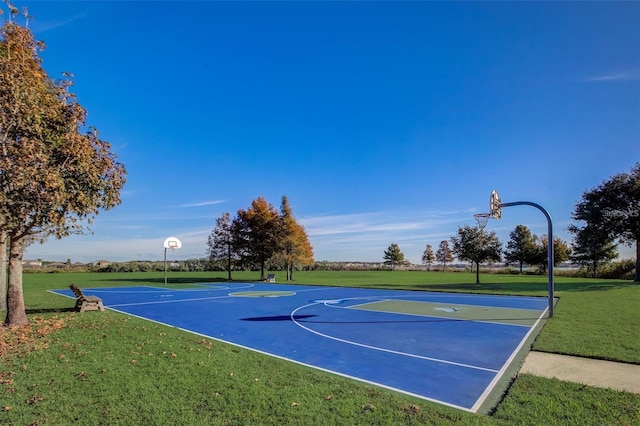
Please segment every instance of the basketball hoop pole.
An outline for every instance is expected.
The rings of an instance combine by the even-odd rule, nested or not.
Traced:
[[[164,251],[164,284],[166,287],[167,283],[167,249],[165,246]]]
[[[540,205],[536,203],[525,201],[518,201],[520,202],[501,203],[499,208],[512,206],[525,205],[532,206],[540,210],[546,216],[548,227],[548,272],[548,298],[549,318],[553,317],[554,305],[554,251],[554,245],[552,224],[552,220],[549,212]]]

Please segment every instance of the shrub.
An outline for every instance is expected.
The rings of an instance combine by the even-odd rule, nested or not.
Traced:
[[[624,259],[617,262],[612,262],[605,265],[600,269],[598,274],[599,278],[612,279],[634,280],[635,265],[635,261],[632,259]]]

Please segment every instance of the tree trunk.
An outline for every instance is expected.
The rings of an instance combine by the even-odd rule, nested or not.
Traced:
[[[636,260],[635,271],[634,282],[639,283],[640,283],[640,241],[636,241]]]
[[[17,240],[11,237],[10,242],[8,278],[7,307],[7,314],[5,320],[5,325],[12,326],[24,325],[28,323],[28,319],[26,315],[22,285],[22,261],[24,244],[22,238]]]
[[[0,232],[0,311],[6,310],[7,304],[7,267],[8,269],[7,260],[7,242],[8,238],[6,232]]]
[[[476,284],[480,284],[479,271],[480,271],[479,266],[479,262],[477,262],[475,263],[476,267]]]
[[[522,275],[523,271],[523,261],[520,261],[519,263],[520,267],[519,270],[519,274]]]

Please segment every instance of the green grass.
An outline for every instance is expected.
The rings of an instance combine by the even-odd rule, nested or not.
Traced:
[[[65,288],[73,281],[82,287],[146,285],[163,285],[163,273],[124,273],[102,274],[79,273],[75,274],[27,274],[24,280],[25,301],[32,322],[30,343],[13,344],[0,359],[0,424],[181,424],[208,425],[423,424],[640,424],[640,396],[525,375],[519,376],[496,411],[490,416],[476,415],[438,405],[191,334],[172,328],[110,311],[79,314],[70,310],[74,302],[45,290]],[[553,319],[548,321],[534,345],[535,349],[640,364],[640,343],[636,333],[640,326],[640,286],[629,282],[577,279],[557,277],[556,296],[560,298]],[[471,292],[547,296],[546,277],[482,274],[480,285],[473,284],[475,275],[462,273],[386,272],[318,272],[296,272],[296,283],[372,287],[394,289]],[[169,273],[170,286],[186,287],[199,282],[224,281],[224,273]],[[234,274],[234,280],[256,280],[256,272]],[[12,334],[26,333],[15,329]]]

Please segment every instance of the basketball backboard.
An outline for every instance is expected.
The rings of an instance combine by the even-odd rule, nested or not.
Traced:
[[[179,239],[175,237],[168,237],[164,242],[164,248],[167,249],[171,249],[173,250],[181,248],[181,243]]]

